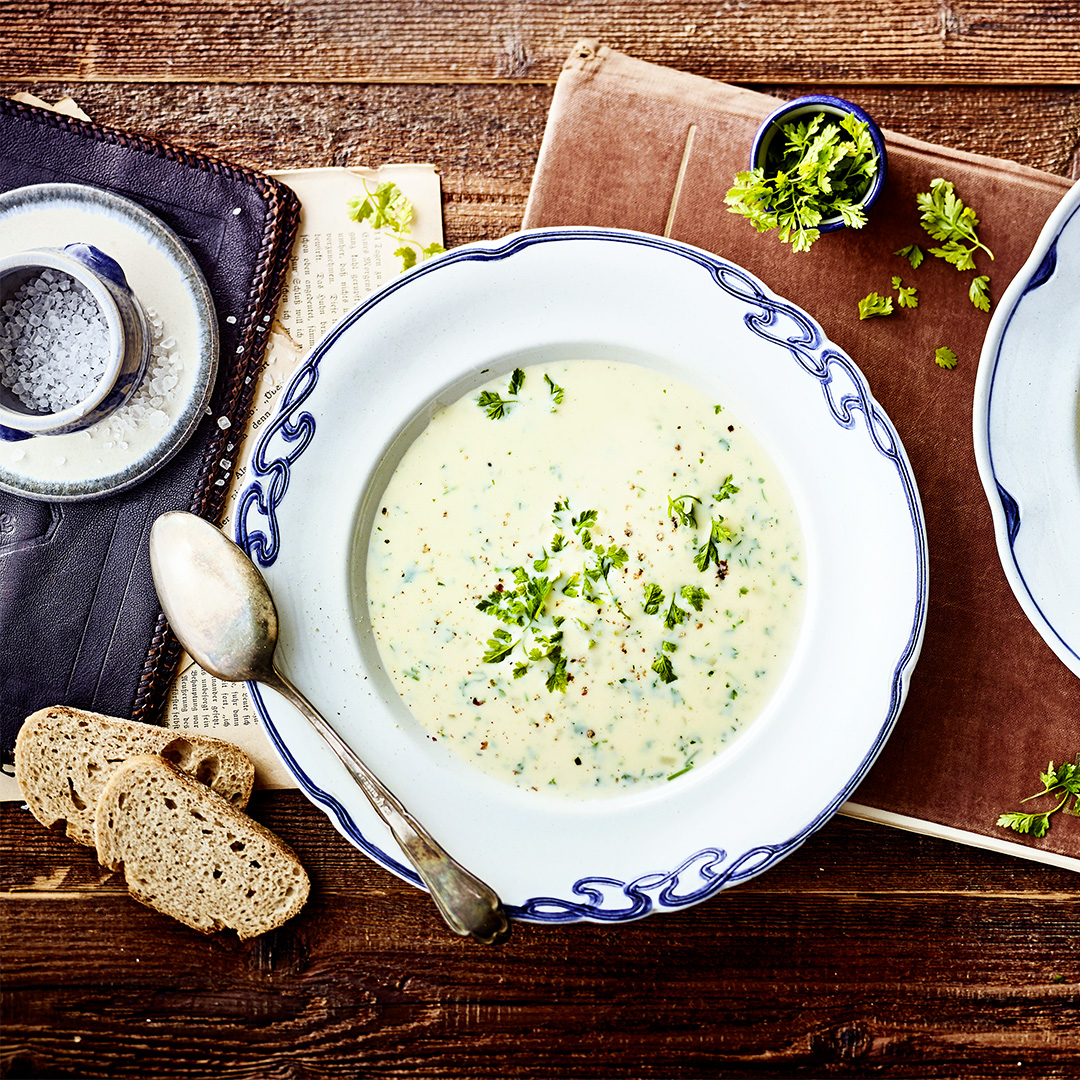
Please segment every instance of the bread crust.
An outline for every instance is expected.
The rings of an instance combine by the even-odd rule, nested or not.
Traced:
[[[308,898],[311,882],[292,849],[274,833],[162,758],[150,754],[132,757],[118,767],[104,787],[96,809],[95,832],[99,862],[113,871],[123,870],[129,891],[136,900],[206,934],[227,928],[235,930],[243,941],[278,927],[298,913]]]
[[[79,844],[95,846],[95,807],[106,783],[120,763],[136,754],[158,754],[215,789],[225,798],[242,809],[248,805],[254,781],[254,765],[242,749],[220,739],[160,727],[64,706],[54,706],[34,712],[22,725],[15,746],[15,775],[30,811],[47,828],[63,820],[68,837]]]

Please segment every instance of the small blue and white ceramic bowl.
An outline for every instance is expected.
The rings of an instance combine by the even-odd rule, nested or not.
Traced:
[[[782,134],[782,125],[807,120],[819,113],[831,114],[840,119],[846,114],[852,114],[857,119],[866,123],[878,160],[877,174],[858,205],[867,211],[877,199],[885,184],[887,171],[887,156],[884,138],[876,122],[860,107],[844,99],[830,95],[810,95],[797,98],[783,104],[769,115],[758,130],[751,150],[750,168],[765,168],[768,152],[775,137]],[[816,228],[821,232],[835,231],[845,226],[840,214],[822,221]]]
[[[38,411],[27,405],[10,389],[0,384],[0,439],[11,441],[39,435],[58,435],[78,431],[100,421],[125,404],[138,387],[146,371],[152,347],[151,329],[144,309],[127,282],[123,269],[114,259],[90,244],[74,243],[62,248],[42,248],[0,258],[0,305],[8,301],[24,283],[50,270],[63,272],[86,288],[96,303],[108,330],[108,349],[104,369],[92,392],[75,404],[57,411]]]

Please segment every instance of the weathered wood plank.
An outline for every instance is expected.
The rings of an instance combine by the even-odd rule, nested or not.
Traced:
[[[551,100],[551,88],[534,86],[421,86],[351,85],[248,87],[192,84],[155,86],[41,81],[30,88],[49,101],[70,93],[94,119],[109,125],[136,130],[260,169],[336,165],[378,165],[390,161],[435,162],[443,176],[445,237],[450,245],[502,236],[519,227]],[[887,128],[973,152],[1002,157],[1062,175],[1070,175],[1080,141],[1080,88],[970,89],[874,88],[850,94]],[[770,84],[755,88],[789,98],[811,90],[847,92],[834,84],[784,87]],[[17,93],[20,85],[0,82],[0,93]]]
[[[517,927],[507,946],[487,951],[447,935],[425,896],[365,860],[296,792],[259,796],[253,813],[295,846],[314,878],[313,897],[299,919],[253,943],[197,934],[130,901],[119,877],[100,870],[92,853],[42,829],[15,805],[0,807],[0,899],[3,921],[4,1076],[394,1077],[1001,1076],[1073,1077],[1080,1072],[1080,964],[1075,947],[1080,881],[1074,874],[856,822],[836,820],[768,874],[687,911],[626,926]],[[876,2],[853,9],[835,2],[479,2],[446,5],[386,0],[206,5],[190,0],[49,5],[11,0],[0,8],[0,93],[30,88],[50,100],[70,92],[93,117],[261,168],[432,160],[442,173],[449,244],[502,235],[519,225],[561,58],[576,38],[589,33],[637,56],[788,96],[832,89],[861,102],[886,128],[1070,176],[1080,142],[1080,9],[1076,4]]]
[[[962,1077],[1025,1062],[1029,1076],[1067,1077],[1080,1045],[1080,961],[1071,947],[1080,905],[1077,876],[857,822],[836,820],[769,874],[685,912],[625,926],[517,927],[507,945],[489,950],[455,939],[440,927],[425,896],[365,861],[295,792],[259,796],[252,812],[295,846],[313,876],[313,895],[304,913],[281,930],[244,945],[225,933],[207,939],[127,899],[115,876],[103,879],[92,854],[43,829],[16,805],[2,807],[6,1075],[161,1076],[220,1072],[231,1077],[355,1076],[631,1076],[879,1074],[885,1076]]]
[[[45,78],[82,81],[246,83],[406,82],[421,83],[552,81],[576,40],[587,36],[634,55],[728,81],[791,84],[819,81],[841,84],[1071,84],[1080,81],[1080,8],[1067,1],[1034,7],[1025,0],[981,0],[959,4],[925,0],[871,0],[854,6],[841,0],[793,3],[788,0],[712,3],[701,0],[537,0],[509,3],[498,0],[458,0],[450,5],[413,0],[324,0],[318,4],[268,0],[242,4],[181,0],[42,4],[35,0],[10,0],[0,7],[0,79],[23,81]]]

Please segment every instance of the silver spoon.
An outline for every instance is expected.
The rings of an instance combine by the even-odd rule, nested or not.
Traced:
[[[509,924],[496,892],[452,859],[370,770],[304,696],[273,665],[279,630],[276,608],[264,578],[245,553],[212,524],[192,514],[176,510],[157,517],[150,535],[150,562],[157,593],[170,627],[186,651],[208,673],[227,681],[253,681],[269,686],[291,702],[330,746],[388,826],[429,891],[445,921],[454,932],[488,944],[505,937]]]

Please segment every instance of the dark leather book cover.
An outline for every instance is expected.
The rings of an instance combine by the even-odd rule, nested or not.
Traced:
[[[143,136],[108,128],[0,97],[0,192],[38,183],[80,183],[107,190],[143,206],[173,230],[195,258],[213,297],[219,327],[220,361],[208,413],[179,452],[140,484],[120,493],[86,501],[49,503],[0,490],[0,750],[7,765],[21,721],[38,708],[61,703],[143,721],[158,720],[180,652],[162,617],[150,573],[147,541],[152,523],[161,512],[184,508],[216,522],[222,515],[229,482],[230,444],[237,444],[250,413],[253,392],[299,219],[299,202],[289,188],[267,176]]]
[[[899,432],[915,472],[927,523],[930,567],[929,608],[924,643],[903,711],[886,746],[847,807],[850,813],[1002,850],[1080,857],[1080,818],[1058,814],[1046,838],[1020,837],[995,825],[998,813],[1022,809],[1019,800],[1037,791],[1048,761],[1071,761],[1080,751],[1080,682],[1041,639],[1012,593],[998,557],[991,514],[975,463],[972,435],[973,389],[989,317],[967,301],[967,281],[941,260],[928,258],[917,274],[896,252],[907,244],[933,245],[921,228],[915,199],[937,176],[954,181],[958,195],[981,214],[980,235],[994,252],[990,289],[995,301],[1022,267],[1050,214],[1071,186],[1066,178],[886,132],[889,181],[864,230],[841,229],[799,254],[728,211],[723,200],[737,173],[746,169],[755,131],[780,100],[632,58],[586,40],[575,48],[557,83],[523,226],[616,226],[673,237],[732,260],[813,316],[833,341],[855,360]],[[873,290],[887,294],[893,274],[919,287],[920,307],[889,319],[859,320],[856,302]],[[943,371],[933,364],[936,346],[950,345],[962,359],[954,371]],[[873,612],[854,608],[852,617],[873,619]]]

